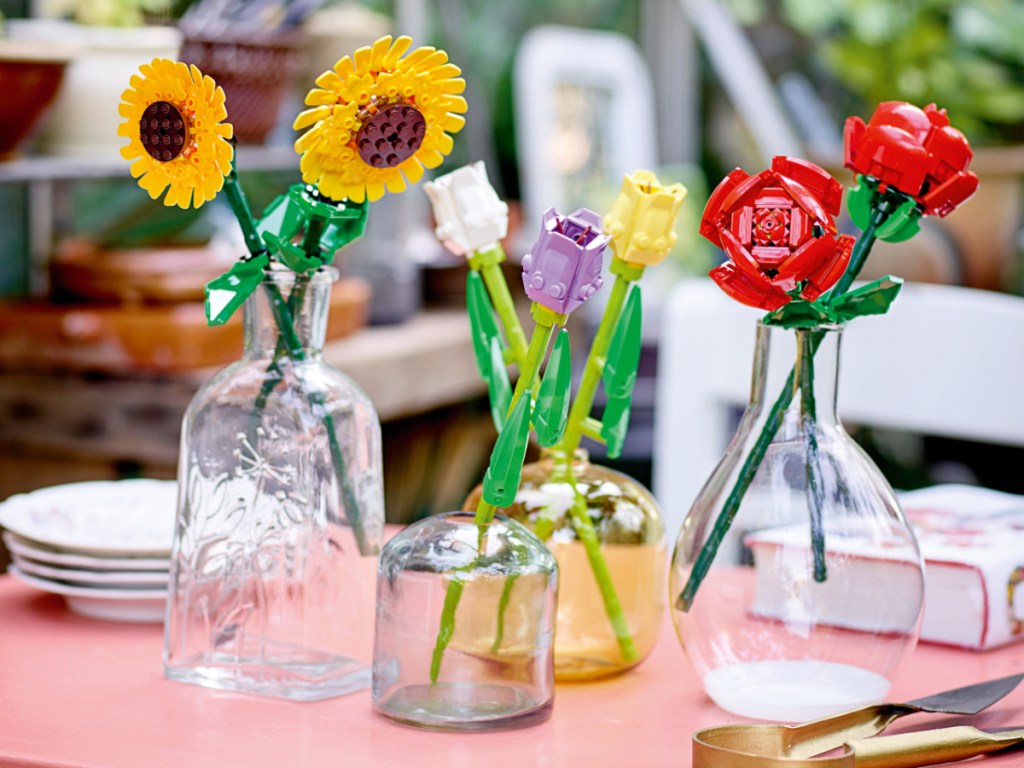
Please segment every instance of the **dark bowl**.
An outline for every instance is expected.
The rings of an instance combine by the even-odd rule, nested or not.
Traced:
[[[13,155],[19,146],[29,135],[49,106],[59,87],[67,64],[74,56],[74,51],[42,42],[0,39],[0,102],[0,159],[5,159]]]

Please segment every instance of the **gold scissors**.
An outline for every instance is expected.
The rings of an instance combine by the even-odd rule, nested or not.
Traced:
[[[888,736],[877,736],[896,719],[913,713],[977,714],[1012,691],[1024,676],[1019,674],[948,691],[908,702],[872,705],[796,726],[765,724],[719,726],[699,731],[693,735],[693,768],[886,768],[906,768],[959,760],[1007,748],[1024,742],[1024,728],[989,734],[968,725]]]

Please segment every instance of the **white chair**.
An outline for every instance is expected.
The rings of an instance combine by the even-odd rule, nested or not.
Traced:
[[[838,406],[839,416],[848,422],[995,444],[1024,446],[1024,298],[959,287],[907,283],[886,316],[858,318],[844,330],[841,349]],[[675,536],[693,500],[720,458],[731,435],[733,409],[748,401],[756,320],[765,313],[735,303],[707,278],[680,282],[666,303],[659,347],[652,485],[664,511],[668,535]]]

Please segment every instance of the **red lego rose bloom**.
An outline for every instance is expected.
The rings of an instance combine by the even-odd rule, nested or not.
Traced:
[[[857,116],[847,118],[844,131],[845,165],[857,173],[878,179],[883,192],[890,186],[915,199],[924,215],[946,216],[973,194],[978,185],[977,175],[967,170],[973,155],[970,145],[961,132],[950,126],[945,110],[940,110],[932,103],[923,110],[909,103],[892,101],[880,103],[867,125]]]
[[[800,298],[813,301],[836,283],[848,265],[854,241],[851,236],[837,234],[834,218],[840,210],[842,188],[838,181],[821,168],[807,161],[779,156],[773,159],[771,168],[752,177],[739,168],[731,172],[712,193],[704,211],[700,227],[701,234],[726,252],[729,261],[711,271],[710,276],[731,297],[744,304],[773,311],[788,303],[798,288]]]

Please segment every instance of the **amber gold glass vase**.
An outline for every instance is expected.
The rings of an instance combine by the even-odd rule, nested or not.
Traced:
[[[589,462],[587,452],[578,449],[571,457],[557,450],[544,450],[539,461],[525,466],[515,503],[502,512],[531,529],[547,546],[557,559],[560,575],[555,644],[555,676],[558,681],[589,680],[616,674],[639,664],[653,649],[665,609],[665,586],[667,575],[667,557],[663,522],[656,501],[645,487],[625,474]],[[595,567],[580,536],[579,517],[582,513],[590,520],[608,576],[602,589]],[[475,510],[481,491],[479,486],[468,496],[463,509]],[[617,633],[611,616],[617,614],[626,625]],[[613,594],[621,610],[610,612],[607,600]]]

